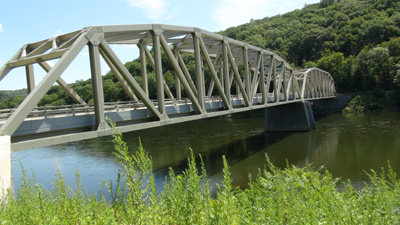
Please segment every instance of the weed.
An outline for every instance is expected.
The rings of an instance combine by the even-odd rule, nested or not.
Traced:
[[[104,182],[113,200],[107,202],[103,193],[83,194],[79,172],[76,173],[77,180],[75,188],[68,187],[59,172],[58,179],[53,182],[55,190],[49,191],[35,181],[34,176],[28,178],[24,169],[18,196],[14,196],[10,191],[6,198],[0,199],[0,224],[317,224],[398,224],[400,220],[400,182],[389,165],[387,170],[368,172],[370,181],[362,190],[356,191],[348,182],[342,191],[338,191],[339,182],[324,168],[315,169],[310,166],[300,168],[288,165],[285,169],[279,169],[268,160],[264,169],[260,169],[257,178],[249,177],[249,189],[241,190],[233,186],[228,163],[224,156],[222,159],[224,179],[220,183],[216,196],[212,195],[203,162],[200,160],[202,169],[198,171],[194,154],[189,155],[187,169],[180,174],[175,174],[171,168],[162,192],[157,193],[155,189],[151,158],[140,144],[136,152],[131,152],[119,132],[115,131],[113,136],[116,152],[116,158],[123,168],[118,174],[117,182]]]

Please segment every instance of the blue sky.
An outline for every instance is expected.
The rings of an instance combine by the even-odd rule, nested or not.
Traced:
[[[260,19],[302,8],[306,4],[318,3],[321,0],[200,0],[94,0],[14,0],[1,2],[0,25],[0,68],[25,44],[35,42],[58,35],[78,30],[88,26],[97,25],[140,24],[158,23],[197,27],[213,32],[246,23],[253,19]],[[69,83],[90,78],[89,61],[87,50],[85,48],[63,74],[62,78]],[[10,90],[26,88],[25,73],[24,68],[15,68],[0,83],[0,90]],[[131,46],[113,46],[115,51],[123,62],[135,59],[138,55],[138,50]],[[45,74],[39,66],[35,66],[35,82],[39,83]],[[102,74],[109,71],[106,65],[102,65]]]

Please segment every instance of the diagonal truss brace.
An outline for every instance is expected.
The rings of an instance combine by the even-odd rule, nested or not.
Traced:
[[[47,74],[43,79],[35,88],[25,99],[20,105],[17,109],[7,120],[0,129],[0,134],[5,135],[11,136],[19,126],[50,88],[58,79],[65,70],[79,53],[88,42],[85,35],[80,35],[69,50],[65,52],[56,64]]]
[[[79,104],[84,104],[85,106],[87,103],[72,89],[60,76],[56,81],[60,86],[73,100]],[[38,59],[38,64],[48,73],[51,69],[52,67],[46,62],[39,60]]]
[[[133,90],[137,95],[139,99],[141,99],[146,106],[153,115],[156,118],[160,120],[165,119],[155,106],[147,96],[147,95],[142,89],[140,86],[134,79],[129,72],[116,55],[104,39],[100,39],[100,47],[101,49],[110,61],[121,74],[128,83]]]

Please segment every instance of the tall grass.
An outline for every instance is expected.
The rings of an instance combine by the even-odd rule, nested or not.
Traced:
[[[152,160],[141,145],[134,153],[130,152],[120,133],[114,132],[114,141],[117,159],[123,169],[119,173],[117,182],[105,182],[104,188],[112,197],[112,201],[106,201],[103,192],[92,194],[83,193],[79,173],[77,172],[76,187],[68,187],[58,172],[58,179],[54,181],[54,189],[50,191],[35,182],[35,178],[27,178],[25,171],[17,197],[10,194],[0,201],[0,224],[396,224],[400,223],[400,182],[391,168],[377,172],[373,171],[369,173],[370,182],[360,191],[355,190],[348,181],[343,191],[338,191],[339,182],[324,168],[315,169],[311,167],[300,168],[288,165],[285,169],[276,168],[266,157],[266,165],[255,178],[250,177],[249,188],[244,191],[232,186],[228,162],[222,158],[224,179],[218,184],[218,190],[216,194],[211,193],[208,177],[200,156],[201,165],[197,165],[194,154],[189,155],[187,168],[182,174],[175,174],[171,168],[162,192],[156,192],[152,170]]]

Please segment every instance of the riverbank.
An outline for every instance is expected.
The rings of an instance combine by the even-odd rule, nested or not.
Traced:
[[[347,94],[353,97],[347,106],[343,109],[343,113],[347,114],[350,113],[361,113],[365,112],[386,111],[400,111],[400,90],[390,91],[375,90],[368,92],[360,92]]]
[[[209,186],[209,181],[203,165],[198,165],[193,154],[188,158],[188,167],[180,175],[170,171],[164,190],[158,194],[155,190],[154,177],[152,172],[152,160],[141,146],[132,156],[121,136],[117,135],[114,140],[117,152],[117,158],[123,169],[118,176],[125,182],[104,183],[103,187],[113,196],[110,202],[105,201],[103,192],[95,194],[85,194],[82,188],[78,171],[76,187],[68,187],[60,174],[54,182],[54,190],[48,191],[33,179],[28,179],[25,173],[21,182],[21,187],[16,198],[9,194],[7,199],[0,200],[0,224],[7,224],[284,224],[342,223],[349,224],[396,224],[400,222],[400,181],[389,165],[386,171],[376,172],[372,171],[369,175],[369,185],[357,192],[348,182],[342,191],[338,191],[337,186],[341,183],[324,168],[317,169],[307,166],[302,168],[291,166],[281,169],[275,166],[268,160],[267,165],[259,174],[250,181],[248,189],[241,190],[233,186],[230,170],[227,162],[223,156],[223,178],[220,182],[216,196],[212,195]]]

